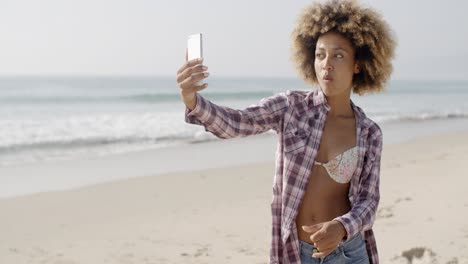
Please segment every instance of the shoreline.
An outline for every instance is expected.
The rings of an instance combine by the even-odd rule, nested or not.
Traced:
[[[0,200],[37,193],[66,190],[126,179],[172,173],[253,164],[260,162],[274,161],[278,136],[272,132],[249,137],[184,144],[171,147],[116,154],[104,156],[13,165],[0,167]],[[383,146],[388,146],[428,137],[452,133],[461,133],[468,130],[468,119],[456,119],[454,120],[436,120],[417,122],[384,123],[381,127],[384,135]],[[251,149],[252,151],[242,152],[246,149]]]

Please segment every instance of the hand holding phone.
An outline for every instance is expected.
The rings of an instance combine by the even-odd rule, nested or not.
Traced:
[[[181,96],[184,103],[189,109],[193,110],[196,105],[196,93],[208,87],[208,84],[202,81],[209,76],[209,73],[205,71],[209,68],[202,64],[203,59],[202,46],[202,34],[193,34],[188,37],[187,43],[186,58],[187,62],[180,68],[178,69],[177,74],[176,80],[180,89]]]

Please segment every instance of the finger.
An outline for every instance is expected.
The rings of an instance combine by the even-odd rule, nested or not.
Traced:
[[[209,68],[208,67],[201,64],[199,64],[194,66],[193,66],[186,69],[182,72],[178,74],[177,78],[177,82],[179,83],[191,76],[193,73],[197,73],[205,71]]]
[[[191,75],[187,78],[181,82],[179,83],[179,87],[183,90],[188,89],[192,89],[194,85],[195,84],[200,81],[208,77],[210,73],[206,72],[201,72],[199,73],[195,73]]]
[[[197,73],[193,74],[180,83],[179,87],[184,90],[192,89],[195,83],[208,77],[210,73],[206,72],[200,72],[202,73]]]
[[[337,247],[337,243],[331,240],[325,239],[323,239],[316,243],[314,243],[314,245],[319,251],[323,252],[329,249],[335,249]]]
[[[204,71],[205,71],[209,68],[208,67],[201,64],[199,64],[194,66],[186,68],[183,72],[179,73],[177,77],[177,82],[181,82],[185,79],[189,77],[194,73],[198,73]]]
[[[302,226],[302,228],[305,232],[310,233],[314,233],[321,229],[321,228],[323,224],[321,223],[319,224],[318,224],[310,226]]]
[[[326,233],[322,231],[317,231],[317,232],[310,236],[311,241],[315,243],[319,242],[320,241],[326,237]]]
[[[316,258],[320,258],[325,257],[332,253],[333,252],[335,248],[331,248],[324,250],[319,250],[321,251],[313,254],[312,253],[312,257]]]
[[[203,62],[203,58],[196,58],[198,59],[189,60],[191,61],[186,61],[183,66],[178,69],[177,74],[179,74],[189,67],[191,67],[195,65]]]
[[[207,83],[203,83],[205,84],[193,86],[195,92],[198,92],[207,88],[208,86],[208,84]]]

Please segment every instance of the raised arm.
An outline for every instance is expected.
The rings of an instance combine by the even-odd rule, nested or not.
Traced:
[[[225,138],[242,137],[262,133],[272,129],[278,133],[280,129],[284,114],[289,104],[288,96],[284,93],[280,93],[275,95],[261,99],[259,103],[240,110],[214,104],[200,95],[196,94],[197,102],[196,107],[191,111],[187,106],[185,114],[185,120],[187,123],[203,125],[205,129],[220,138]]]
[[[203,60],[199,60],[187,61],[177,72],[177,82],[179,86],[182,100],[186,106],[185,117],[185,122],[204,126],[206,130],[221,138],[227,138],[240,137],[262,133],[270,129],[279,132],[284,112],[290,104],[286,93],[281,93],[268,97],[262,99],[258,104],[239,110],[217,105],[202,97],[198,92],[206,88],[208,84],[197,85],[197,82],[208,77],[207,67],[201,64]]]

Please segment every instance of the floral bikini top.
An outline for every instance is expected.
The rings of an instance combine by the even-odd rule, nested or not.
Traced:
[[[321,165],[325,168],[331,178],[335,181],[339,183],[346,183],[350,181],[357,166],[358,159],[357,146],[349,149],[340,154],[333,159],[325,163],[314,161],[314,164]]]

